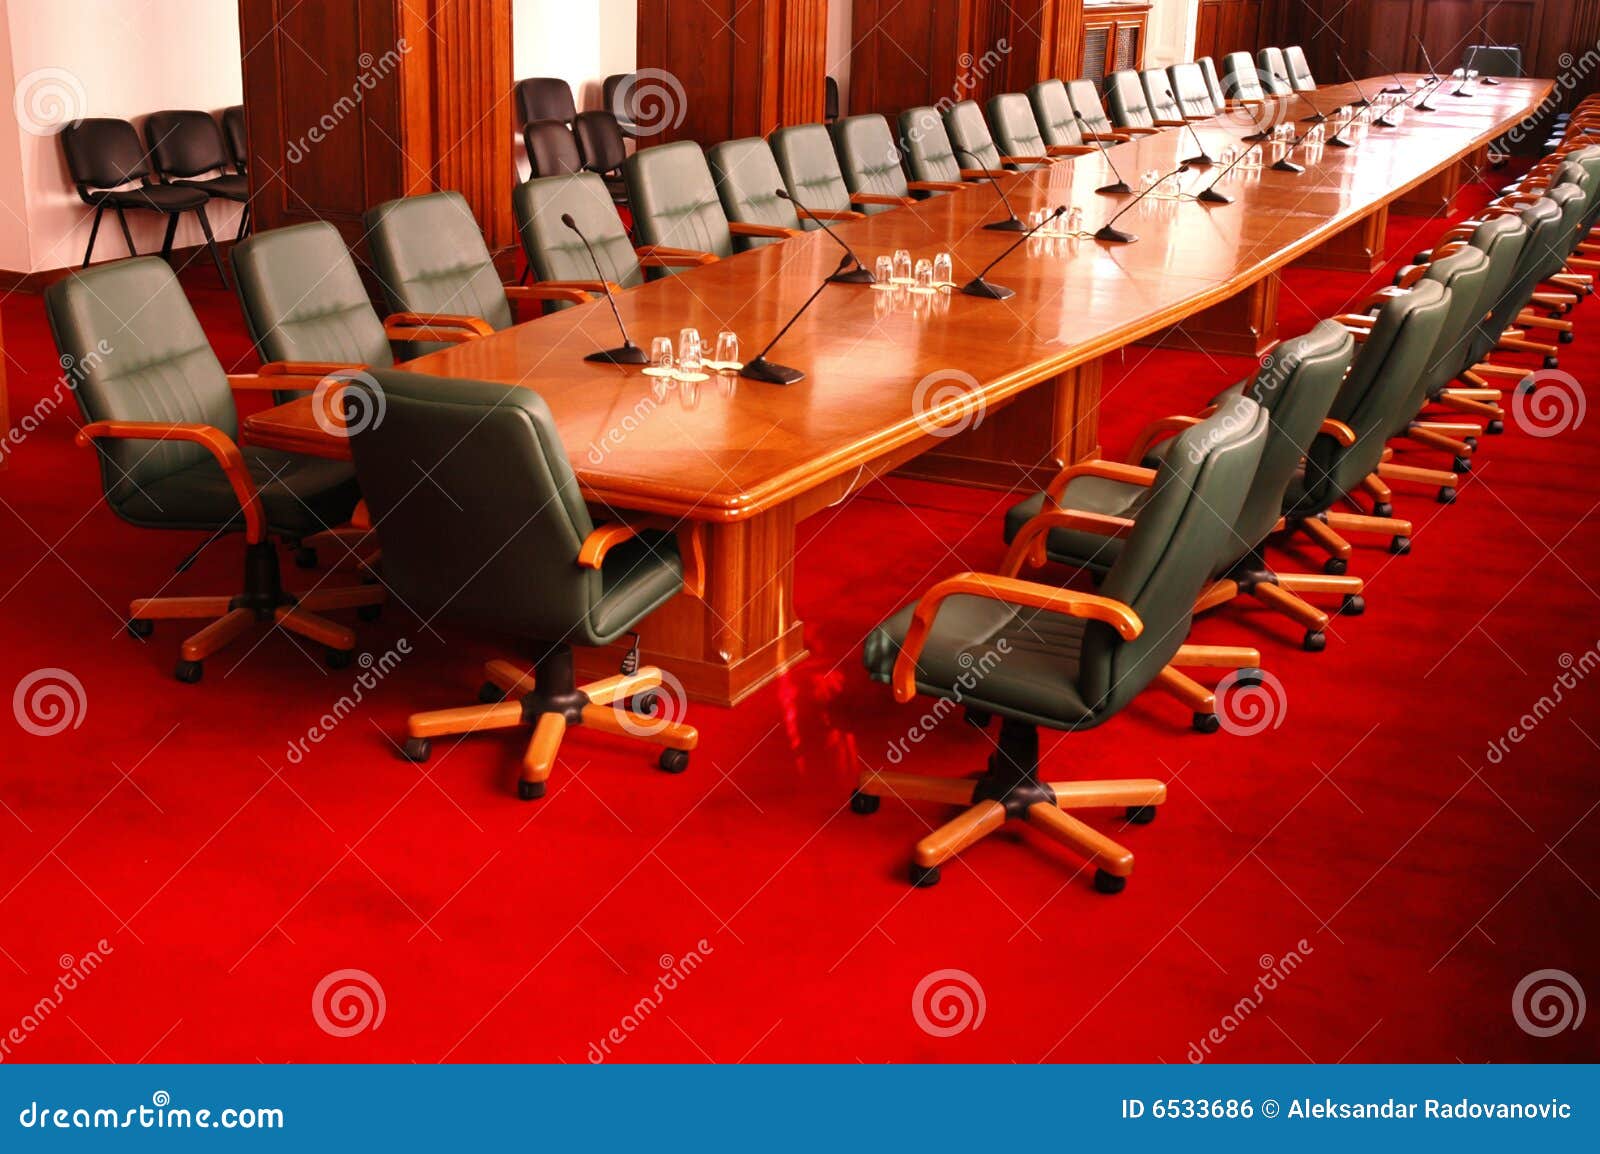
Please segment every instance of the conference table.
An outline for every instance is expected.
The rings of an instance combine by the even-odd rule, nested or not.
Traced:
[[[408,371],[536,388],[555,416],[581,488],[601,520],[639,514],[704,525],[704,597],[678,596],[642,624],[644,658],[677,676],[691,698],[733,705],[805,657],[804,632],[793,601],[798,524],[890,473],[970,485],[1035,491],[1065,464],[1096,455],[1102,358],[1138,341],[1257,355],[1274,341],[1277,274],[1291,262],[1362,271],[1382,263],[1383,224],[1390,209],[1440,213],[1487,144],[1536,109],[1552,90],[1548,80],[1510,79],[1454,99],[1452,82],[1433,95],[1434,112],[1408,111],[1397,127],[1364,129],[1354,148],[1314,147],[1294,150],[1303,173],[1237,169],[1218,185],[1234,202],[1212,206],[1189,199],[1147,199],[1121,219],[1138,241],[1119,245],[1085,239],[1024,242],[989,277],[1016,292],[1004,301],[951,293],[929,297],[853,285],[829,285],[773,351],[770,359],[804,370],[804,381],[784,387],[717,373],[698,385],[665,383],[638,368],[586,363],[584,355],[619,343],[608,304],[598,299],[409,361]],[[640,344],[693,325],[708,342],[723,328],[736,331],[747,359],[765,345],[840,262],[840,249],[826,234],[812,232],[621,292],[616,304]],[[988,183],[970,188],[834,226],[866,263],[902,247],[918,258],[951,251],[958,283],[974,275],[1018,238],[980,227],[1006,215]],[[1130,201],[1094,191],[1114,178],[1097,152],[999,178],[1019,216],[1063,204],[1081,208],[1090,232]],[[308,397],[245,419],[242,434],[251,443],[331,457],[349,457],[347,442],[315,420]],[[1169,129],[1113,146],[1111,156],[1123,176],[1168,172],[1198,149],[1188,129]],[[1269,102],[1253,115],[1306,128],[1300,118],[1356,100],[1357,88],[1347,83]],[[1213,158],[1248,132],[1245,113],[1194,124]],[[584,679],[614,673],[621,651],[578,654]],[[1180,174],[1164,186],[1190,195],[1215,179],[1221,164]],[[1374,97],[1384,80],[1360,86]]]

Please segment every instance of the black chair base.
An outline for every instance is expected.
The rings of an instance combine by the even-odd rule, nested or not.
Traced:
[[[90,265],[103,215],[108,204],[116,214],[130,257],[139,255],[125,216],[124,206],[103,200],[96,208],[81,268],[86,268]],[[200,225],[213,262],[224,285],[228,284],[227,274],[204,207],[200,206],[191,210],[195,215]],[[183,212],[165,213],[168,219],[160,255],[169,262],[178,223]],[[245,210],[245,220],[241,220],[241,238],[248,216],[248,204]]]

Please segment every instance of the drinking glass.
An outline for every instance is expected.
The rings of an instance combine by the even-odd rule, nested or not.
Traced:
[[[910,252],[905,249],[899,249],[894,252],[893,263],[893,278],[897,283],[910,284],[913,277],[913,264]]]
[[[739,345],[737,335],[732,330],[723,330],[718,333],[716,345],[715,359],[722,370],[734,372],[739,364]]]
[[[948,252],[941,252],[935,255],[933,266],[933,273],[935,285],[941,287],[953,285],[953,256]]]
[[[700,334],[696,328],[686,328],[680,331],[678,350],[678,362],[679,370],[675,377],[680,381],[692,381],[705,379],[703,372],[703,354]]]
[[[657,337],[652,340],[650,357],[652,365],[644,371],[648,376],[669,377],[673,374],[675,365],[674,346],[670,337]]]
[[[1157,170],[1152,168],[1144,172],[1141,178],[1141,182],[1140,191],[1148,191],[1156,182],[1160,178],[1160,174]]]
[[[934,285],[934,272],[932,262],[926,258],[916,261],[914,277],[915,286],[919,291],[932,292]]]
[[[1069,209],[1066,219],[1068,232],[1076,233],[1082,231],[1083,225],[1083,212],[1080,207],[1074,206]]]
[[[875,280],[880,287],[888,288],[892,283],[894,275],[894,262],[893,257],[886,255],[881,255],[876,258],[874,272]]]

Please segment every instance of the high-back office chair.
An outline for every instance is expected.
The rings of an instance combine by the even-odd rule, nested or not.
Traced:
[[[1211,56],[1203,56],[1196,61],[1208,90],[1214,108],[1220,112],[1226,109],[1229,100],[1225,95],[1215,63]]]
[[[136,638],[149,637],[157,620],[213,618],[184,642],[174,675],[188,684],[201,680],[204,661],[259,622],[273,623],[326,647],[329,663],[341,667],[349,662],[355,639],[351,630],[319,616],[316,611],[378,606],[384,598],[379,586],[319,590],[297,597],[282,589],[275,537],[297,540],[347,521],[359,497],[349,465],[240,445],[233,389],[262,388],[262,378],[226,375],[170,267],[153,257],[141,257],[76,274],[52,285],[45,293],[46,312],[60,354],[72,357],[82,375],[73,392],[86,423],[76,434],[77,444],[99,449],[104,497],[117,516],[134,526],[221,534],[242,530],[245,540],[243,589],[234,596],[149,597],[131,602],[127,629]]]
[[[946,129],[956,157],[965,165],[990,172],[1009,170],[1030,171],[1047,165],[1050,158],[1045,154],[1042,138],[1032,135],[1028,129],[1015,126],[1023,137],[1031,137],[1039,151],[1027,154],[1012,154],[998,145],[978,104],[971,100],[959,102],[946,109],[943,115]]]
[[[1182,124],[1182,118],[1175,116],[1159,120],[1151,108],[1145,88],[1138,73],[1132,70],[1122,70],[1112,74],[1108,81],[1107,97],[1112,121],[1118,130],[1148,129]]]
[[[1298,92],[1314,91],[1317,87],[1313,74],[1310,69],[1303,48],[1297,45],[1290,45],[1283,50],[1286,65],[1293,88]]]
[[[634,84],[637,73],[610,74],[602,81],[602,107],[612,113],[625,135],[636,135],[638,124],[634,92]]]
[[[1280,526],[1286,493],[1329,412],[1354,355],[1355,340],[1337,320],[1320,322],[1310,333],[1277,344],[1255,374],[1213,398],[1207,414],[1243,395],[1255,401],[1269,414],[1270,430],[1256,477],[1219,557],[1215,582],[1201,602],[1208,608],[1245,592],[1305,627],[1304,648],[1323,649],[1329,616],[1300,598],[1299,592],[1342,595],[1341,610],[1352,615],[1363,610],[1359,578],[1278,574],[1268,567],[1261,552],[1266,539]],[[1125,540],[1115,535],[1148,499],[1149,490],[1136,479],[1118,480],[1075,465],[1064,470],[1045,491],[1009,509],[1005,519],[1006,540],[1011,541],[1044,509],[1069,508],[1100,519],[1082,527],[1060,526],[1044,537],[1044,555],[1052,562],[1102,575],[1121,557]],[[1174,668],[1165,671],[1160,686],[1191,707],[1196,727],[1209,733],[1217,727],[1212,693]],[[1161,439],[1199,423],[1202,417],[1173,416],[1153,423],[1135,442],[1128,464],[1150,466],[1171,450],[1173,442]]]
[[[221,116],[221,127],[235,171],[240,174],[247,174],[249,157],[247,122],[244,108],[241,104],[223,109]]]
[[[1222,91],[1228,101],[1235,103],[1261,103],[1268,94],[1249,52],[1232,52],[1223,57],[1221,79]]]
[[[850,196],[851,206],[869,215],[914,202],[887,120],[878,114],[865,114],[843,118],[830,127],[831,136],[840,169]]]
[[[1269,46],[1259,50],[1255,61],[1260,84],[1267,95],[1276,96],[1288,95],[1295,91],[1283,53],[1279,48]]]
[[[583,170],[584,166],[582,155],[572,130],[560,121],[547,120],[527,123],[523,129],[523,137],[532,177],[541,177],[566,175]]]
[[[844,219],[860,215],[851,207],[851,193],[846,184],[828,129],[818,123],[780,128],[771,135],[769,142],[785,188],[794,199],[825,219]],[[802,218],[802,228],[811,230],[819,227],[811,220]]]
[[[825,76],[824,89],[824,121],[830,124],[838,120],[841,114],[840,88],[836,79],[831,76]]]
[[[574,97],[569,83],[563,79],[552,77],[536,77],[518,81],[514,87],[515,108],[521,125],[546,120],[555,120],[570,125],[577,113]]]
[[[82,268],[89,265],[104,212],[108,207],[115,213],[130,255],[138,255],[124,214],[129,210],[155,211],[168,217],[161,253],[163,259],[169,258],[179,218],[185,213],[193,213],[199,223],[218,273],[226,284],[227,276],[206,215],[207,193],[197,188],[155,183],[148,155],[133,126],[125,120],[87,117],[67,125],[59,134],[72,182],[81,201],[95,210]]]
[[[1150,113],[1157,124],[1181,125],[1188,117],[1180,103],[1167,71],[1161,68],[1150,68],[1137,73]]]
[[[1093,145],[1052,146],[1045,141],[1028,97],[1020,92],[993,96],[987,104],[988,122],[993,131],[993,138],[1004,159],[1013,163],[1020,169],[1039,167],[1038,158],[1078,155],[1094,151]]]
[[[786,238],[799,230],[729,220],[724,211],[707,160],[699,145],[691,141],[680,141],[643,149],[631,155],[625,165],[629,203],[634,217],[636,237],[646,245],[663,245],[725,258],[735,253],[735,237]]]
[[[1487,432],[1499,432],[1504,414],[1498,405],[1483,399],[1475,399],[1471,390],[1458,388],[1456,382],[1469,376],[1495,344],[1499,336],[1488,327],[1491,310],[1508,291],[1516,276],[1520,255],[1531,232],[1522,215],[1495,216],[1475,226],[1468,243],[1487,257],[1488,268],[1472,322],[1444,349],[1435,353],[1437,363],[1430,367],[1429,401],[1458,413],[1488,418]],[[1475,448],[1475,438],[1469,438],[1467,447]]]
[[[776,191],[783,187],[782,177],[767,142],[759,136],[720,143],[708,151],[707,158],[723,208],[730,222],[765,225],[783,230],[783,235],[792,235],[801,231],[800,217],[793,202],[776,196]],[[774,243],[778,236],[737,236],[736,247],[740,252]]]
[[[921,106],[902,111],[899,117],[899,144],[912,180],[908,181],[908,188],[928,196],[964,188],[963,174],[967,169],[957,157],[940,112],[932,106]]]
[[[147,119],[144,128],[149,152],[164,180],[169,185],[203,191],[209,198],[233,201],[244,206],[236,235],[239,240],[249,231],[249,179],[240,172],[230,172],[233,161],[221,128],[209,113],[195,109],[153,112]]]
[[[1049,147],[1080,146],[1085,144],[1083,128],[1074,112],[1064,84],[1058,79],[1051,78],[1029,87],[1027,94],[1043,139]]]
[[[356,403],[383,404],[384,420],[354,425],[350,449],[383,551],[383,581],[424,618],[512,634],[527,644],[532,672],[506,661],[489,661],[481,706],[415,714],[408,720],[404,757],[426,762],[433,737],[533,725],[533,737],[523,760],[517,792],[525,801],[541,797],[567,727],[582,725],[615,735],[639,737],[664,747],[659,765],[672,773],[685,770],[698,733],[679,719],[650,717],[662,671],[652,667],[579,686],[574,675],[573,646],[606,646],[635,630],[641,620],[684,590],[700,595],[699,538],[687,530],[682,554],[672,532],[645,520],[594,525],[571,468],[556,424],[542,397],[528,388],[383,370],[352,384]]]
[[[1155,131],[1154,129],[1118,130],[1112,125],[1105,112],[1098,92],[1093,82],[1085,79],[1079,79],[1066,82],[1065,87],[1071,107],[1077,115],[1085,140],[1120,141],[1129,139],[1131,135]]]
[[[1222,110],[1214,102],[1204,74],[1198,63],[1173,64],[1167,72],[1180,108],[1185,118],[1196,119],[1212,116]]]
[[[1241,396],[1184,434],[1148,481],[1150,494],[1130,529],[1122,555],[1094,595],[1018,578],[1039,536],[1071,516],[1066,510],[1043,515],[1014,544],[998,574],[966,573],[940,581],[918,601],[879,626],[864,643],[864,661],[873,679],[892,684],[897,701],[908,702],[918,693],[957,701],[1004,719],[988,770],[976,779],[922,778],[910,774],[870,771],[862,775],[851,804],[856,813],[873,813],[883,796],[971,807],[917,843],[909,877],[914,886],[935,884],[942,864],[1013,819],[1026,820],[1093,863],[1097,890],[1118,893],[1133,870],[1132,853],[1066,812],[1081,807],[1121,807],[1128,822],[1146,824],[1167,795],[1160,781],[1040,781],[1038,727],[1071,731],[1092,728],[1112,719],[1152,682],[1184,646],[1195,602],[1217,563],[1218,551],[1246,497],[1266,440],[1268,417],[1255,402]]]
[[[608,110],[580,112],[573,122],[573,132],[583,159],[583,168],[602,177],[615,203],[626,203],[626,185],[621,171],[628,155],[623,132],[614,115]]]

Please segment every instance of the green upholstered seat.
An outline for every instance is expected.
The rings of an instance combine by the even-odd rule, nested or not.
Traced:
[[[1288,95],[1295,91],[1282,50],[1276,47],[1269,46],[1259,50],[1255,62],[1260,83],[1264,91],[1269,95],[1277,96]]]
[[[1474,339],[1472,364],[1482,361],[1496,345],[1505,331],[1529,303],[1540,282],[1551,273],[1547,271],[1555,258],[1566,259],[1560,244],[1565,227],[1562,207],[1570,194],[1554,190],[1549,194],[1522,208],[1518,214],[1527,231],[1526,239],[1518,252],[1514,271],[1504,288],[1494,300]],[[1570,195],[1582,195],[1573,190]]]
[[[498,332],[514,322],[513,312],[473,213],[461,193],[449,191],[389,200],[369,210],[364,218],[371,261],[389,312],[479,317]],[[400,354],[408,360],[448,346],[441,342],[409,342]]]
[[[1425,366],[1417,407],[1408,414],[1398,413],[1392,436],[1398,436],[1415,417],[1425,398],[1435,396],[1443,389],[1449,387],[1462,370],[1472,367],[1461,362],[1476,323],[1488,310],[1485,292],[1492,270],[1492,261],[1488,255],[1475,246],[1469,245],[1432,263],[1423,279],[1440,284],[1450,292],[1450,302],[1438,341]]]
[[[1436,395],[1464,371],[1479,363],[1494,346],[1503,330],[1494,330],[1488,317],[1507,292],[1516,276],[1521,253],[1530,233],[1522,215],[1496,215],[1477,226],[1470,240],[1471,246],[1485,255],[1488,263],[1479,297],[1468,324],[1456,335],[1444,334],[1445,345],[1435,353],[1435,364],[1430,367],[1431,384],[1428,395]],[[1449,376],[1441,375],[1449,366]]]
[[[81,381],[73,391],[86,422],[119,421],[208,425],[236,441],[238,422],[230,383],[169,265],[156,257],[141,257],[94,267],[54,283],[45,294],[47,317],[61,356],[70,358]],[[202,445],[178,440],[98,440],[105,497],[118,517],[142,527],[213,531],[238,527],[242,519],[240,501],[214,456]],[[352,470],[345,463],[294,456],[244,445],[240,450],[246,467],[258,486],[268,531],[297,539],[347,522],[359,498]]]
[[[1135,640],[1125,640],[1108,625],[962,593],[945,600],[917,663],[916,688],[926,695],[960,698],[965,704],[1025,723],[1061,730],[1098,726],[1128,705],[1174,656],[1187,635],[1195,601],[1211,577],[1231,537],[1230,530],[1249,492],[1268,434],[1269,415],[1251,399],[1237,396],[1206,420],[1183,432],[1164,461],[1120,555],[1099,589],[1100,594],[1131,607],[1144,627]],[[909,606],[876,628],[864,644],[864,664],[874,680],[889,681],[914,610]],[[962,677],[980,659],[986,672],[973,688],[965,688]]]
[[[637,238],[641,244],[665,246],[709,253],[725,259],[734,253],[734,240],[704,153],[696,142],[679,141],[640,150],[629,157],[623,166]]]
[[[1309,67],[1303,48],[1297,45],[1290,45],[1283,50],[1291,84],[1296,92],[1314,91],[1317,86],[1313,75]]]
[[[644,274],[637,255],[617,213],[607,187],[598,175],[589,173],[532,179],[517,186],[513,193],[513,208],[524,253],[538,281],[593,281],[596,277],[595,266],[578,235],[564,225],[562,217],[570,215],[589,241],[605,279],[628,289],[644,282]]]
[[[1050,147],[1077,146],[1085,143],[1081,126],[1075,116],[1063,81],[1051,78],[1029,87],[1027,94],[1043,139]]]
[[[1227,99],[1237,101],[1259,101],[1265,98],[1267,91],[1253,60],[1248,52],[1232,52],[1224,56],[1220,78],[1223,92]]]
[[[1092,80],[1076,79],[1066,83],[1066,92],[1072,108],[1078,114],[1083,132],[1089,135],[1111,135],[1115,130],[1106,114],[1096,87]]]
[[[961,170],[967,166],[957,159],[942,117],[938,110],[929,105],[903,110],[898,122],[902,152],[913,181],[956,183],[962,180]]]
[[[547,404],[527,388],[390,370],[372,374],[383,397],[385,419],[363,426],[351,439],[354,462],[383,552],[384,580],[405,604],[425,616],[503,632],[548,645],[605,645],[617,639],[683,588],[683,567],[671,534],[647,533],[608,554],[599,570],[578,565],[579,549],[594,527]],[[357,380],[351,388],[370,393],[373,384]],[[417,484],[419,473],[432,483]]]
[[[1144,93],[1147,105],[1156,122],[1182,121],[1186,118],[1184,110],[1179,101],[1167,70],[1160,68],[1152,68],[1141,71],[1137,74]]]
[[[1042,157],[1047,155],[1047,147],[1027,96],[1021,93],[1008,93],[994,96],[987,104],[988,122],[994,142],[1002,157]],[[1015,169],[1026,170],[1043,167],[1042,163],[1007,165]]]
[[[1281,517],[1285,494],[1333,402],[1354,355],[1354,338],[1338,323],[1324,320],[1308,333],[1276,345],[1254,377],[1222,393],[1213,403],[1226,405],[1241,394],[1257,402],[1270,417],[1270,429],[1257,475],[1230,532],[1233,544],[1223,552],[1217,571],[1226,570],[1261,545]],[[1062,508],[1136,519],[1151,491],[1143,485],[1096,477],[1079,477],[1069,481],[1059,501]],[[1122,553],[1123,540],[1083,531],[1057,528],[1047,538],[1047,553],[1053,561],[1101,573],[1109,569]],[[1006,540],[1012,540],[1025,523],[1045,507],[1042,493],[1009,509],[1005,523]],[[1158,461],[1178,449],[1178,440],[1163,442],[1153,460]]]
[[[814,211],[851,211],[850,193],[828,129],[819,123],[780,128],[771,135],[769,142],[785,188],[798,201]],[[812,231],[819,227],[815,222],[802,218],[802,227]]]
[[[1216,110],[1220,111],[1224,109],[1227,102],[1215,62],[1211,56],[1203,56],[1195,62],[1199,67],[1211,98],[1212,103]]]
[[[1117,128],[1148,128],[1155,127],[1156,116],[1150,108],[1148,98],[1138,73],[1132,70],[1123,70],[1112,73],[1107,82],[1107,101],[1112,121]]]
[[[1172,88],[1185,118],[1201,118],[1215,115],[1220,109],[1214,102],[1203,72],[1197,63],[1174,64],[1167,70]]]
[[[759,136],[719,143],[708,152],[707,158],[725,214],[730,221],[795,229],[800,228],[800,218],[793,204],[775,195],[775,191],[786,187],[768,143]],[[778,238],[762,237],[735,237],[735,244],[739,251],[775,243]]]
[[[888,122],[881,115],[867,114],[843,118],[830,126],[834,147],[847,189],[852,194],[904,198],[910,195],[905,176]],[[857,204],[860,211],[871,214],[887,211],[892,204]]]

